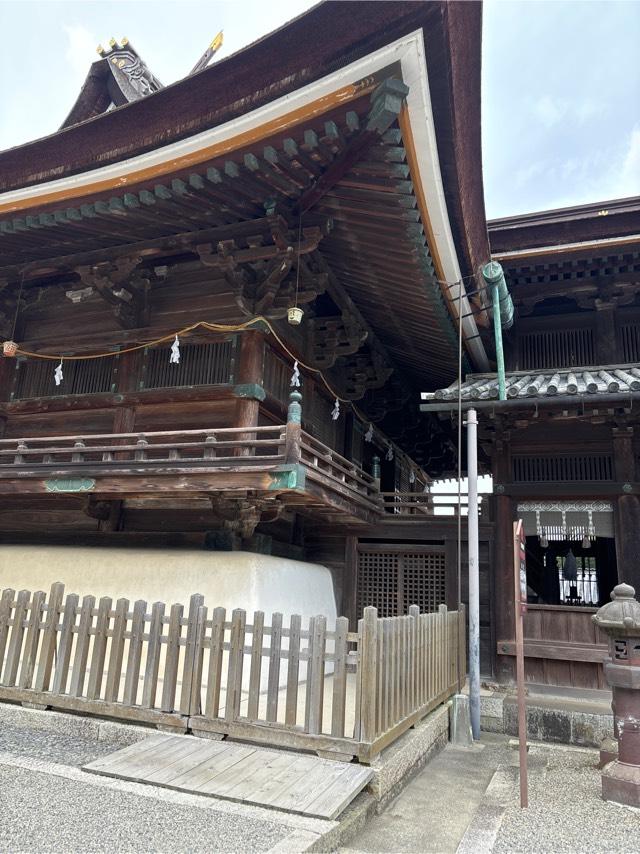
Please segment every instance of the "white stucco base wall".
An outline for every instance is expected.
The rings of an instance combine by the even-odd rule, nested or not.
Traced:
[[[332,578],[329,570],[321,565],[246,552],[215,552],[205,551],[61,546],[33,546],[1,545],[0,550],[0,588],[7,588],[48,591],[54,581],[64,582],[67,593],[89,594],[114,598],[144,599],[148,602],[183,603],[186,608],[193,592],[202,594],[210,613],[214,607],[223,606],[229,612],[235,608],[245,608],[248,622],[254,610],[265,611],[265,624],[271,625],[270,613],[281,611],[286,622],[291,614],[298,613],[304,618],[321,614],[327,617],[327,627],[333,629],[337,614]]]

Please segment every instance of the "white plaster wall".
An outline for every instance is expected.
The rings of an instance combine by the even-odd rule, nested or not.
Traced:
[[[333,629],[337,614],[331,573],[326,567],[316,564],[245,552],[211,552],[207,551],[59,546],[33,546],[1,545],[0,550],[0,588],[7,588],[48,591],[54,581],[64,582],[67,593],[89,594],[114,598],[144,599],[149,602],[162,601],[168,605],[179,602],[187,606],[192,593],[202,593],[210,613],[215,606],[223,606],[229,612],[235,608],[245,608],[248,622],[254,610],[265,611],[265,624],[271,625],[270,614],[280,610],[287,625],[290,614],[298,613],[304,618],[320,614],[327,616],[328,628]]]

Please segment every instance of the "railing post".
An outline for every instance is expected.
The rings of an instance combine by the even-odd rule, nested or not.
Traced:
[[[377,677],[377,636],[378,626],[377,609],[371,605],[364,609],[359,641],[360,695],[360,741],[367,743],[373,743],[376,733]]]
[[[134,459],[137,461],[142,461],[146,459],[146,449],[149,443],[144,434],[140,434],[140,435],[136,443],[136,449],[134,453]]]
[[[82,462],[84,458],[83,452],[86,446],[82,439],[78,438],[74,443],[74,451],[71,457],[71,462],[74,463]]]
[[[372,470],[371,474],[374,479],[376,489],[380,492],[381,476],[381,463],[379,455],[374,455],[372,459]]]
[[[302,396],[299,391],[294,390],[290,392],[290,402],[288,408],[287,421],[285,433],[285,463],[289,465],[294,465],[299,463],[301,456],[301,444]]]

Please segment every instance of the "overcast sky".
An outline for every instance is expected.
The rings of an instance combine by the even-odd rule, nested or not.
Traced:
[[[490,0],[485,4],[483,43],[483,158],[487,216],[492,217],[640,194],[640,67],[637,59],[640,42],[640,2],[606,0]],[[186,75],[218,30],[224,29],[224,46],[218,56],[228,55],[315,4],[301,0],[230,0],[224,3],[205,0],[0,0],[0,28],[3,43],[0,58],[0,150],[53,132],[64,119],[75,100],[99,43],[127,36],[164,85]]]

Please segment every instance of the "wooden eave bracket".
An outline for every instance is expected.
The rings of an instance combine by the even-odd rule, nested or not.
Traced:
[[[361,157],[365,151],[387,131],[399,115],[410,88],[402,81],[396,78],[388,78],[375,89],[371,96],[371,105],[365,126],[353,135],[348,145],[331,163],[328,167],[300,197],[295,207],[295,212],[300,215],[311,208],[339,182]]]
[[[148,293],[150,278],[137,269],[142,260],[140,256],[118,258],[111,262],[105,262],[94,265],[83,265],[76,267],[76,271],[84,285],[92,288],[113,308],[115,317],[121,326],[128,329],[145,326],[148,322]]]

